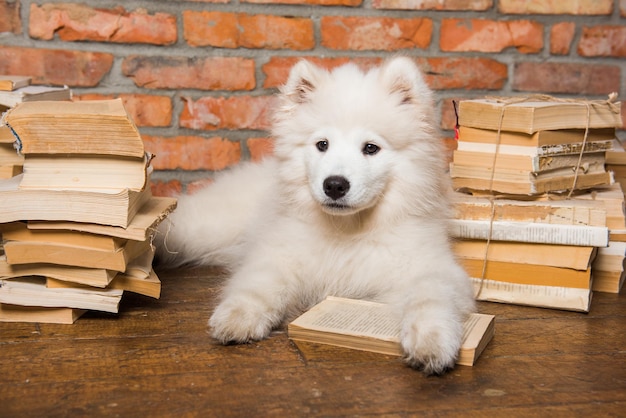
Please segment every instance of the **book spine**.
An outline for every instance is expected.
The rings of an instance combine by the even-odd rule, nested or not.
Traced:
[[[605,227],[583,226],[518,222],[494,221],[490,226],[490,221],[470,220],[460,220],[456,219],[451,221],[451,235],[456,238],[504,241],[585,246],[602,247],[608,246],[609,238],[609,230]]]

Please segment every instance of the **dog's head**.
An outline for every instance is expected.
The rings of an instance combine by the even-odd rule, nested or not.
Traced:
[[[276,140],[275,153],[281,163],[279,174],[284,187],[288,189],[289,197],[302,204],[307,198],[320,206],[324,212],[334,215],[350,215],[376,206],[385,195],[408,193],[407,189],[394,186],[412,177],[416,185],[423,181],[425,187],[431,187],[433,166],[442,156],[432,157],[440,151],[439,139],[432,128],[433,112],[431,94],[414,62],[407,58],[395,58],[365,73],[351,63],[329,72],[303,60],[294,66],[286,83],[281,90],[279,109],[276,114],[273,132]],[[412,196],[399,196],[405,200]]]

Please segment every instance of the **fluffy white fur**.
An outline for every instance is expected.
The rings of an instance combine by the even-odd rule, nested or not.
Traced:
[[[213,336],[222,343],[241,342],[266,338],[272,329],[330,295],[390,302],[397,310],[401,328],[401,341],[407,363],[429,374],[438,374],[454,366],[461,340],[463,321],[475,307],[470,282],[452,254],[447,231],[449,186],[444,169],[442,142],[433,127],[434,115],[431,94],[414,63],[409,58],[395,58],[365,73],[350,64],[329,72],[304,61],[295,65],[280,93],[272,132],[275,142],[275,157],[259,165],[245,165],[221,176],[213,185],[193,195],[180,197],[178,209],[163,226],[166,241],[159,249],[159,259],[166,263],[227,264],[233,272],[221,295],[221,300],[209,321]]]

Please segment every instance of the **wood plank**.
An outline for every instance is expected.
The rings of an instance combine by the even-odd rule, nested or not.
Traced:
[[[226,274],[222,269],[157,270],[164,287],[159,300],[126,293],[118,315],[89,312],[72,325],[1,323],[0,328],[0,402],[3,416],[134,416],[140,411],[165,416],[328,416],[373,415],[502,416],[535,415],[539,416],[621,415],[626,407],[626,350],[626,295],[595,294],[590,314],[481,302],[479,311],[496,315],[496,335],[474,367],[459,366],[441,377],[427,377],[405,366],[398,358],[322,345],[290,342],[283,329],[275,331],[269,339],[251,344],[224,346],[215,343],[208,334],[207,322]]]

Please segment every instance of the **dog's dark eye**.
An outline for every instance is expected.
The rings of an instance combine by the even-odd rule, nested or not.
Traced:
[[[328,148],[328,141],[324,140],[321,140],[316,143],[316,148],[321,152],[325,152]]]
[[[362,152],[366,155],[373,155],[377,153],[380,149],[380,147],[376,145],[371,143],[367,143],[363,148]]]

